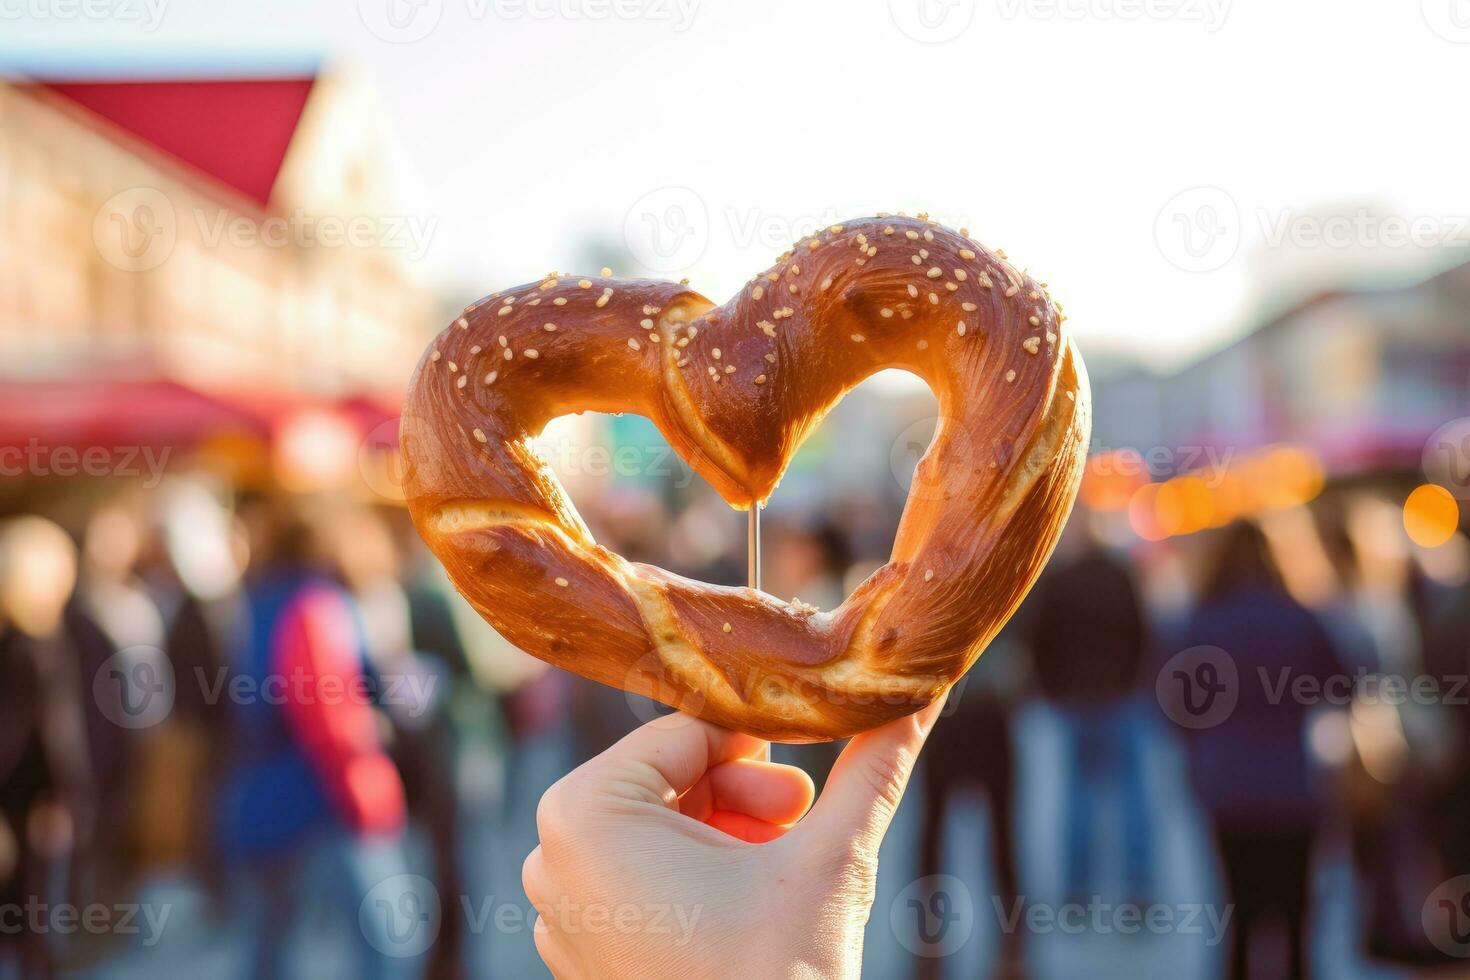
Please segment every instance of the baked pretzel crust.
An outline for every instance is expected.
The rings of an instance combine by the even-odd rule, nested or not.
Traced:
[[[1082,361],[1045,287],[968,237],[922,218],[882,215],[833,226],[802,241],[719,308],[685,285],[655,280],[553,275],[479,300],[436,338],[413,374],[402,423],[406,496],[416,527],[466,598],[507,640],[545,661],[755,736],[782,741],[831,740],[876,726],[928,704],[966,671],[1017,607],[1053,549],[1080,482],[1090,427],[1089,391]],[[743,588],[719,587],[625,560],[595,542],[550,469],[528,443],[554,417],[582,411],[629,412],[648,417],[683,458],[739,510],[768,498],[799,445],[847,390],[886,367],[907,370],[926,380],[938,401],[940,424],[917,468],[889,561],[830,612]]]

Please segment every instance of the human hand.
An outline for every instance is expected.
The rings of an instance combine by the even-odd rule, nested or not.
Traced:
[[[875,893],[878,848],[905,789],[918,753],[942,708],[944,697],[919,712],[853,738],[834,766],[820,799],[813,806],[814,784],[800,768],[763,761],[768,743],[677,713],[646,724],[551,787],[542,798],[536,815],[540,842],[523,867],[523,886],[539,914],[533,935],[539,953],[558,980],[620,978],[687,980],[738,974],[762,978],[846,978],[860,975],[864,928]]]

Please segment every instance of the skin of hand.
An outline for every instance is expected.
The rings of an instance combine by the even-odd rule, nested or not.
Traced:
[[[852,738],[833,767],[821,798],[813,804],[814,784],[800,768],[767,762],[768,743],[680,714],[664,716],[641,727],[552,786],[541,799],[536,816],[540,843],[524,862],[523,885],[538,914],[533,933],[538,952],[557,980],[694,980],[707,977],[854,978],[860,976],[864,930],[875,894],[878,848],[905,791],[916,758],[943,706],[943,697],[923,710]]]

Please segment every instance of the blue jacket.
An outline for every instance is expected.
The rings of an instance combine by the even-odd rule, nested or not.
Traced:
[[[293,602],[309,590],[338,587],[317,575],[293,571],[269,572],[247,590],[246,611],[233,653],[230,673],[220,695],[230,714],[230,746],[218,813],[220,844],[225,856],[236,859],[262,858],[293,850],[322,831],[340,824],[319,774],[290,729],[282,705],[260,695],[268,678],[278,672],[273,637]],[[231,701],[228,684],[240,677],[250,678],[252,696]]]
[[[1227,651],[1237,669],[1239,697],[1232,713],[1219,725],[1188,734],[1188,752],[1192,781],[1202,805],[1215,823],[1233,828],[1310,828],[1320,812],[1320,796],[1307,745],[1306,723],[1314,699],[1293,697],[1291,684],[1304,675],[1320,683],[1341,669],[1329,635],[1317,617],[1282,592],[1263,587],[1240,589],[1196,609],[1184,634],[1184,646],[1211,645]]]

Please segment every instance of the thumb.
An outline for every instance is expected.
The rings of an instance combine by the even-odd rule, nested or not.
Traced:
[[[817,833],[820,839],[843,844],[861,841],[876,851],[902,799],[919,752],[938,718],[948,695],[947,690],[923,709],[852,738],[835,763],[820,797],[801,826]]]

